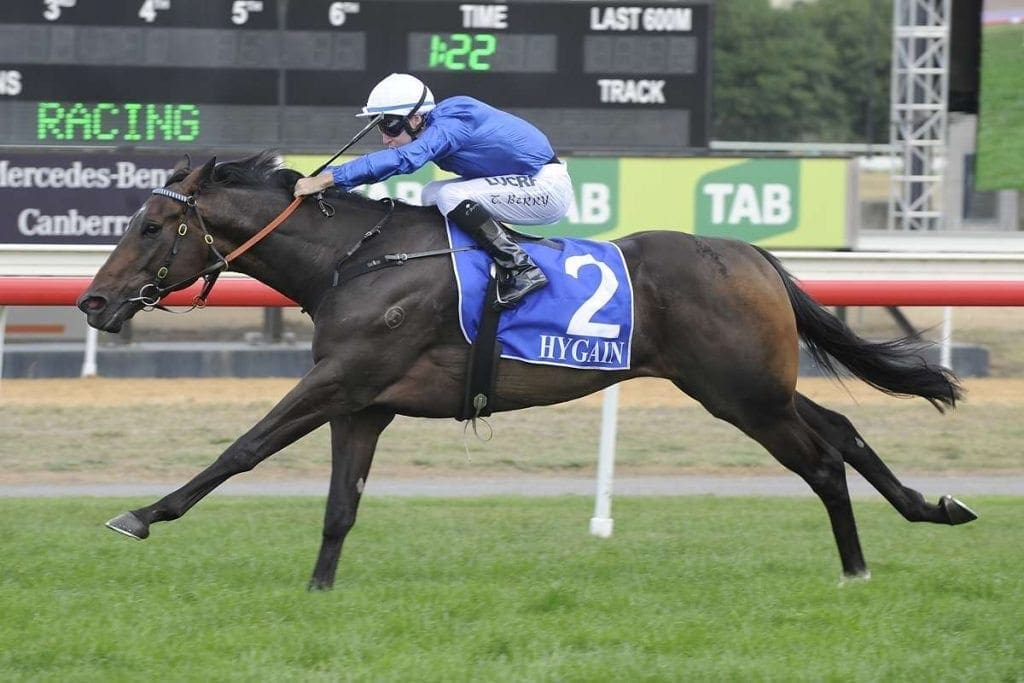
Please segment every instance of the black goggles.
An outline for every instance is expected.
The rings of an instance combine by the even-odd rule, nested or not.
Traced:
[[[406,129],[406,117],[400,116],[389,115],[383,117],[377,124],[378,129],[382,134],[392,138],[397,137]]]
[[[415,137],[418,131],[412,130],[408,123],[409,118],[417,113],[425,100],[428,90],[424,84],[420,97],[414,106],[407,115],[403,116],[395,115],[383,115],[381,120],[377,125],[381,133],[392,138],[399,136],[404,131],[409,133],[411,137]]]

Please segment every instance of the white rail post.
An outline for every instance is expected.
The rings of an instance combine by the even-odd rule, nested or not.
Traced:
[[[4,350],[6,331],[6,327],[7,307],[3,305],[0,305],[0,380],[3,376],[3,368]]]
[[[942,341],[940,349],[940,364],[944,367],[951,370],[953,369],[952,351],[952,337],[953,333],[952,318],[952,307],[944,307],[942,330]]]
[[[604,395],[597,475],[597,487],[594,516],[590,519],[590,534],[606,539],[612,535],[613,521],[611,515],[611,501],[613,478],[619,388],[616,384],[604,390]]]
[[[92,327],[88,327],[85,342],[85,351],[81,373],[81,377],[93,377],[97,375],[97,364],[96,360],[97,354],[97,348],[98,330]]]

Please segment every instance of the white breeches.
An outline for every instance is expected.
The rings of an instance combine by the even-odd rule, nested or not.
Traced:
[[[545,164],[535,176],[513,175],[480,178],[467,180],[459,178],[429,182],[422,190],[422,202],[425,206],[436,205],[445,216],[464,200],[476,201],[497,220],[516,225],[544,225],[554,223],[563,218],[569,209],[573,200],[572,182],[564,163]]]

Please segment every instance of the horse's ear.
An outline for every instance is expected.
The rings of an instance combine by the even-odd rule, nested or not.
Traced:
[[[199,177],[199,181],[198,185],[201,187],[209,182],[212,178],[213,172],[216,165],[216,157],[214,156],[201,167],[198,173]]]
[[[187,174],[191,169],[191,157],[186,153],[175,165],[172,171],[172,175]]]
[[[188,194],[196,193],[211,180],[216,162],[216,157],[213,157],[201,167],[191,172],[182,182],[182,190]]]

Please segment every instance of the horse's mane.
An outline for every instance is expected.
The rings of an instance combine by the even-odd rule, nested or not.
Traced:
[[[276,151],[265,150],[254,155],[239,160],[220,163],[215,166],[212,176],[212,184],[228,187],[270,187],[291,190],[295,183],[302,175],[296,171],[284,168],[282,159]]]
[[[223,187],[242,187],[284,189],[290,192],[298,179],[302,177],[300,173],[291,169],[284,168],[282,159],[276,151],[266,150],[238,160],[217,163],[212,173],[211,184]],[[168,178],[165,187],[181,181],[193,170],[190,163],[184,168],[180,168]]]
[[[237,160],[217,163],[212,174],[211,185],[223,187],[250,187],[256,189],[266,189],[281,190],[291,194],[297,180],[304,176],[297,171],[284,167],[282,157],[275,150],[264,150],[256,154]],[[324,193],[326,197],[346,200],[352,203],[367,206],[379,206],[378,200],[371,199],[357,193],[348,192],[332,187]],[[165,186],[181,181],[193,170],[186,168],[177,171],[171,175]],[[397,201],[398,206],[410,206]]]

